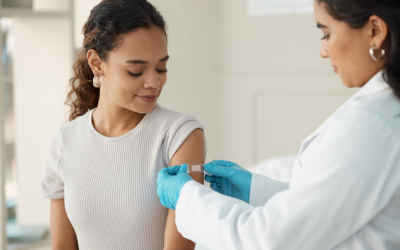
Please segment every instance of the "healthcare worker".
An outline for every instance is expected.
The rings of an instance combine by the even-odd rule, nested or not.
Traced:
[[[320,250],[327,249],[375,250],[384,249],[391,250],[400,249],[400,0],[316,0],[314,6],[317,25],[324,33],[321,49],[321,56],[330,59],[334,69],[347,87],[362,87],[359,91],[302,143],[294,168],[290,183],[282,183],[257,174],[253,174],[234,163],[226,161],[215,161],[205,165],[205,170],[211,174],[206,176],[206,181],[211,183],[211,189],[197,183],[186,173],[187,165],[177,166],[164,169],[159,173],[157,192],[163,205],[176,210],[176,224],[179,232],[185,237],[209,249],[221,250],[292,249]]]

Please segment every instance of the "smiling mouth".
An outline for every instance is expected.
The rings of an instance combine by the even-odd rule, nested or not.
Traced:
[[[143,95],[141,96],[137,95],[135,96],[144,102],[147,103],[154,103],[157,99],[157,94],[153,94],[155,95]]]

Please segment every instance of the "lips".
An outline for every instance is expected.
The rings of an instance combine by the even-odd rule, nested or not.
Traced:
[[[157,99],[157,95],[155,94],[153,95],[137,95],[135,96],[144,102],[147,103],[154,103]]]

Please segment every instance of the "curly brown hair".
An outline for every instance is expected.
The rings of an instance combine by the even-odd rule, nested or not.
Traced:
[[[93,86],[93,81],[94,75],[88,63],[87,56],[87,52],[92,49],[98,53],[102,61],[106,61],[108,53],[117,47],[121,35],[129,33],[139,28],[144,28],[149,29],[154,26],[162,29],[166,35],[166,25],[164,20],[159,11],[151,4],[145,0],[103,0],[96,6],[92,10],[89,17],[82,30],[84,35],[83,48],[73,66],[74,76],[70,79],[69,84],[70,89],[65,103],[71,107],[69,119],[71,121],[80,116],[86,114],[89,110],[97,107],[100,95],[100,89]]]

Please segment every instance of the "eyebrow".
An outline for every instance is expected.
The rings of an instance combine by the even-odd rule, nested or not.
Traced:
[[[321,29],[322,28],[329,28],[327,26],[320,23],[317,23],[316,27],[317,25],[317,28]]]
[[[126,61],[126,63],[137,64],[145,64],[149,63],[148,61],[138,60],[130,60]],[[159,62],[161,62],[165,61],[169,59],[169,55],[167,55],[167,56],[160,60]]]

